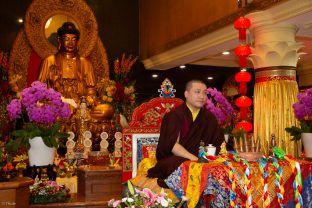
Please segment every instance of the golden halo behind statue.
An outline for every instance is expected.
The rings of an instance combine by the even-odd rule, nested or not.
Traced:
[[[82,0],[34,0],[28,9],[26,13],[25,22],[25,27],[26,35],[32,47],[41,58],[45,58],[50,55],[56,53],[57,51],[56,47],[47,40],[45,33],[45,27],[48,20],[52,17],[58,14],[61,14],[70,18],[68,19],[74,20],[79,29],[80,33],[79,50],[79,54],[84,57],[89,56],[97,41],[98,33],[98,28],[97,24],[96,19],[92,11],[86,3]]]

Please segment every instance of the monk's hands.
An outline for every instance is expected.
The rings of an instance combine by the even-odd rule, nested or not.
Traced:
[[[198,157],[197,157],[188,151],[181,145],[179,143],[175,143],[175,144],[172,149],[172,153],[177,156],[183,157],[193,161],[197,161],[198,159]]]

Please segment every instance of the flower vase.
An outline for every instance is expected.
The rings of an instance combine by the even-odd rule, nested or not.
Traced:
[[[55,148],[51,148],[45,145],[42,139],[42,137],[35,137],[31,139],[29,139],[30,147],[29,151],[28,149],[29,165],[32,166],[48,166],[49,164],[52,165],[54,161],[55,152]]]
[[[225,142],[228,143],[229,138],[229,134],[224,134]]]
[[[301,139],[303,144],[305,155],[305,157],[312,158],[312,133],[301,133]]]

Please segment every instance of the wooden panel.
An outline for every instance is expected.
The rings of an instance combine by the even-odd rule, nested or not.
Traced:
[[[238,10],[237,4],[237,0],[221,0],[217,1],[201,0],[178,0],[180,1],[172,0],[160,0],[156,1],[146,0],[139,0],[140,24],[140,55],[143,59],[162,52],[167,49],[167,45],[176,40],[210,24],[224,17],[228,16]]]
[[[88,200],[108,200],[114,198],[120,198],[122,193],[121,176],[121,169],[109,169],[108,167],[100,166],[89,166],[79,168],[77,173],[78,179],[78,195],[82,195]]]
[[[0,207],[21,208],[27,208],[29,203],[29,185],[33,184],[33,180],[29,178],[24,177],[20,178],[18,177],[9,182],[1,182],[0,185]]]

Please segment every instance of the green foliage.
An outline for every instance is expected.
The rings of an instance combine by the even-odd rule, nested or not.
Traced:
[[[301,133],[312,133],[312,121],[308,120],[301,120],[300,123],[300,128],[295,126],[293,126],[285,128],[286,132],[290,133],[290,134],[292,137],[291,141],[300,140],[301,138]]]
[[[235,129],[237,128],[233,129],[232,134],[237,140],[237,142],[239,142],[241,138],[244,142],[245,138],[245,132],[243,128]]]
[[[49,147],[51,147],[58,148],[59,146],[64,147],[64,146],[61,142],[57,141],[62,138],[67,138],[69,135],[66,133],[62,133],[59,131],[60,127],[60,125],[57,121],[56,123],[52,125],[52,128],[43,127],[32,123],[27,123],[23,129],[12,131],[12,135],[16,137],[14,140],[10,140],[6,145],[9,152],[16,152],[20,147],[24,147],[29,150],[30,146],[29,139],[31,139],[37,136],[43,137],[42,138],[44,143]]]
[[[135,193],[134,187],[133,186],[131,182],[130,181],[129,179],[127,182],[127,184],[128,188],[131,195],[134,195]]]
[[[226,125],[224,129],[223,128],[224,134],[228,134],[231,135],[233,128],[234,127],[230,125]]]

